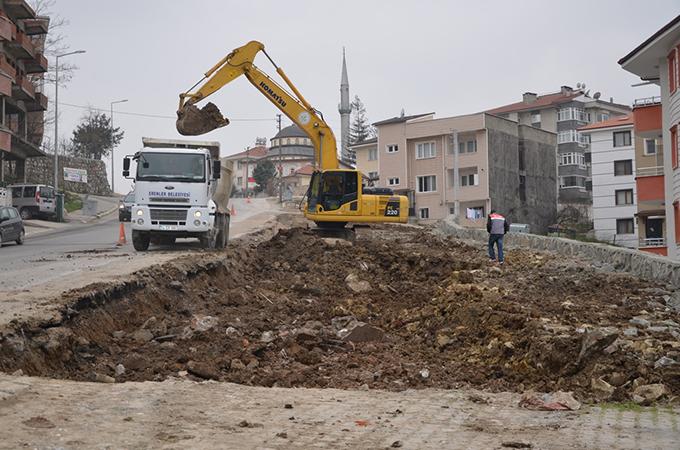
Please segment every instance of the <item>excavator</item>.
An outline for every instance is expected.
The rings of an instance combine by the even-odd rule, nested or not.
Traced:
[[[261,42],[253,41],[235,49],[205,73],[203,78],[180,96],[176,127],[180,134],[191,136],[203,134],[229,124],[228,120],[213,103],[207,103],[202,109],[195,105],[242,75],[284,114],[308,135],[314,146],[315,167],[306,196],[303,211],[306,218],[316,223],[319,228],[328,229],[344,228],[349,223],[407,223],[409,206],[407,196],[394,195],[390,189],[363,187],[363,175],[357,170],[340,168],[334,134],[321,113],[306,100],[280,67],[276,65]],[[259,52],[263,53],[275,68],[277,73],[292,92],[290,93],[254,64],[254,60]]]

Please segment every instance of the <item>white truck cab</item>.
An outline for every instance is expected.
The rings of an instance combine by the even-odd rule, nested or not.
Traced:
[[[198,238],[204,248],[223,248],[228,240],[229,214],[226,203],[229,197],[229,192],[220,192],[226,189],[230,191],[231,181],[231,170],[227,166],[223,170],[219,156],[219,142],[154,139],[142,138],[143,148],[132,156],[125,157],[123,175],[135,181],[135,202],[131,209],[132,242],[137,251],[146,251],[151,243],[169,245],[174,243],[176,238]],[[135,177],[130,177],[130,160],[136,161]],[[223,173],[227,179],[221,180]]]

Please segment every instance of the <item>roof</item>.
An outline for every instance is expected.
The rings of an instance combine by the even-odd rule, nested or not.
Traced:
[[[310,175],[315,171],[314,167],[310,164],[309,164],[300,168],[295,171],[295,174]]]
[[[579,128],[580,131],[586,131],[598,129],[616,127],[630,125],[634,125],[633,117],[633,113],[627,115],[615,117],[604,121],[592,123],[588,125]]]
[[[560,92],[537,96],[536,100],[530,103],[522,101],[491,109],[486,111],[487,113],[496,114],[500,114],[518,111],[531,110],[539,109],[572,101],[575,98],[583,95],[583,92],[579,90],[575,90],[568,94],[564,94]]]
[[[238,159],[247,157],[249,158],[258,159],[263,157],[267,155],[267,147],[263,146],[256,146],[244,151],[227,156],[228,159]]]
[[[351,146],[348,147],[352,148],[373,144],[377,144],[377,137],[372,138],[368,139],[349,145]]]
[[[638,53],[644,49],[652,43],[666,32],[674,27],[680,23],[680,15],[675,17],[675,18],[665,25],[646,40],[618,61],[618,64],[622,65],[632,58]]]
[[[430,113],[426,113],[407,116],[399,116],[373,123],[372,125],[377,126],[391,124],[402,123],[411,120],[435,114],[431,111]]]
[[[294,124],[280,130],[272,139],[280,138],[293,137],[301,137],[308,138],[308,136],[300,127]]]

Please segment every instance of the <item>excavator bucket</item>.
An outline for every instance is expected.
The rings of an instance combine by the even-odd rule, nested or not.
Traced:
[[[207,103],[202,109],[190,104],[185,104],[181,109],[177,111],[177,116],[176,127],[178,132],[183,135],[191,136],[204,134],[218,128],[228,125],[230,121],[225,117],[223,117],[216,105],[212,103]]]

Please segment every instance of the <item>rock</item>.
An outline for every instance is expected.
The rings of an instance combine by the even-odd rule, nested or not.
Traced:
[[[145,343],[151,341],[154,337],[153,333],[151,331],[144,329],[139,329],[132,334],[132,338],[137,342],[141,343]]]
[[[522,396],[519,402],[519,406],[529,409],[536,410],[552,411],[557,410],[576,410],[580,409],[581,405],[573,396],[571,392],[558,391],[554,393],[541,394],[533,391],[526,391]]]
[[[172,348],[176,347],[177,344],[173,343],[175,342],[165,341],[167,342],[162,342],[160,345],[161,348]]]
[[[648,327],[650,324],[649,320],[645,319],[644,317],[636,316],[629,320],[629,323],[641,327]]]
[[[146,359],[140,355],[135,353],[132,353],[125,358],[122,363],[126,369],[135,370],[143,370],[148,367],[148,363]]]
[[[124,375],[126,370],[124,365],[122,364],[117,364],[115,368],[115,375],[119,377],[120,376]]]
[[[448,335],[441,333],[436,335],[436,341],[437,347],[442,348],[449,344],[451,342],[451,338]]]
[[[609,382],[612,386],[619,387],[626,383],[628,377],[624,374],[620,372],[615,372],[611,374],[609,378]]]
[[[430,375],[430,373],[428,369],[422,369],[419,373],[422,379],[428,379]]]
[[[276,434],[276,437],[283,438],[283,439],[287,439],[288,437],[287,433],[285,432],[280,432]]]
[[[104,383],[114,383],[116,382],[115,378],[114,378],[110,376],[97,373],[95,373],[94,376],[94,380],[95,382]]]
[[[235,359],[237,358],[231,360],[230,367],[231,370],[242,370],[246,369],[246,367],[244,363],[239,359]]]
[[[636,403],[643,404],[648,404],[653,402],[657,400],[668,393],[666,386],[662,384],[648,384],[646,385],[641,385],[636,388],[633,393],[633,399]]]
[[[220,380],[220,374],[213,368],[207,364],[196,362],[190,361],[187,365],[187,369],[188,373],[200,378],[212,380]]]
[[[636,337],[638,334],[638,329],[635,327],[629,327],[625,329],[624,328],[623,334],[628,337]]]
[[[356,318],[352,316],[341,316],[339,317],[334,317],[331,321],[331,323],[334,329],[338,331],[344,328],[347,328],[349,324],[353,322],[357,322]]]
[[[288,404],[288,403],[284,405],[284,408],[287,409],[293,409],[293,405],[292,404]]]
[[[608,400],[614,394],[615,388],[611,385],[605,381],[600,378],[591,378],[591,388],[596,397],[600,400]]]
[[[184,290],[183,285],[180,281],[175,280],[171,282],[170,282],[168,286],[172,289],[180,291],[182,291]]]
[[[612,344],[618,338],[618,333],[616,329],[604,328],[598,328],[591,331],[590,330],[585,332],[581,340],[581,349],[576,363],[579,364],[586,358],[603,350]]]
[[[148,329],[152,327],[156,324],[157,320],[158,319],[154,316],[152,316],[148,319],[147,319],[141,327],[143,329]]]
[[[267,331],[263,332],[260,338],[260,341],[264,343],[268,343],[273,342],[276,338],[274,332],[270,331]]]
[[[502,447],[507,448],[533,448],[533,444],[517,441],[503,441],[501,444]]]
[[[663,356],[657,360],[654,365],[654,368],[657,369],[662,367],[666,367],[671,366],[677,364],[677,363],[678,362],[671,358],[665,357],[667,356]]]
[[[193,330],[200,331],[206,331],[212,328],[218,324],[218,318],[211,316],[193,316],[192,320],[190,325]]]
[[[648,332],[660,333],[669,331],[668,330],[668,327],[662,326],[649,326],[647,329]]]
[[[125,337],[126,333],[124,331],[120,330],[116,331],[115,330],[112,334],[113,338],[117,339],[121,339]]]
[[[361,342],[382,341],[384,338],[384,331],[378,328],[362,322],[356,322],[348,328],[343,329],[338,332],[338,337],[345,341],[352,342]]]
[[[393,448],[401,448],[403,445],[401,441],[397,440],[392,443],[390,447]]]
[[[677,312],[680,312],[680,290],[674,292],[669,296],[664,296],[664,299],[666,303],[666,305]]]
[[[226,335],[230,337],[237,337],[241,335],[241,333],[235,328],[231,326],[228,326],[226,330]]]
[[[680,324],[672,320],[665,320],[658,323],[659,326],[665,326],[671,328],[676,328],[680,327]]]
[[[19,369],[11,373],[12,376],[23,376],[24,374],[23,370],[21,369]]]
[[[351,274],[346,277],[345,281],[349,289],[356,293],[364,293],[372,290],[371,284],[367,281],[360,280],[356,274]]]
[[[246,369],[251,370],[253,370],[259,366],[259,362],[257,359],[253,359],[249,361],[250,362],[246,365]]]

